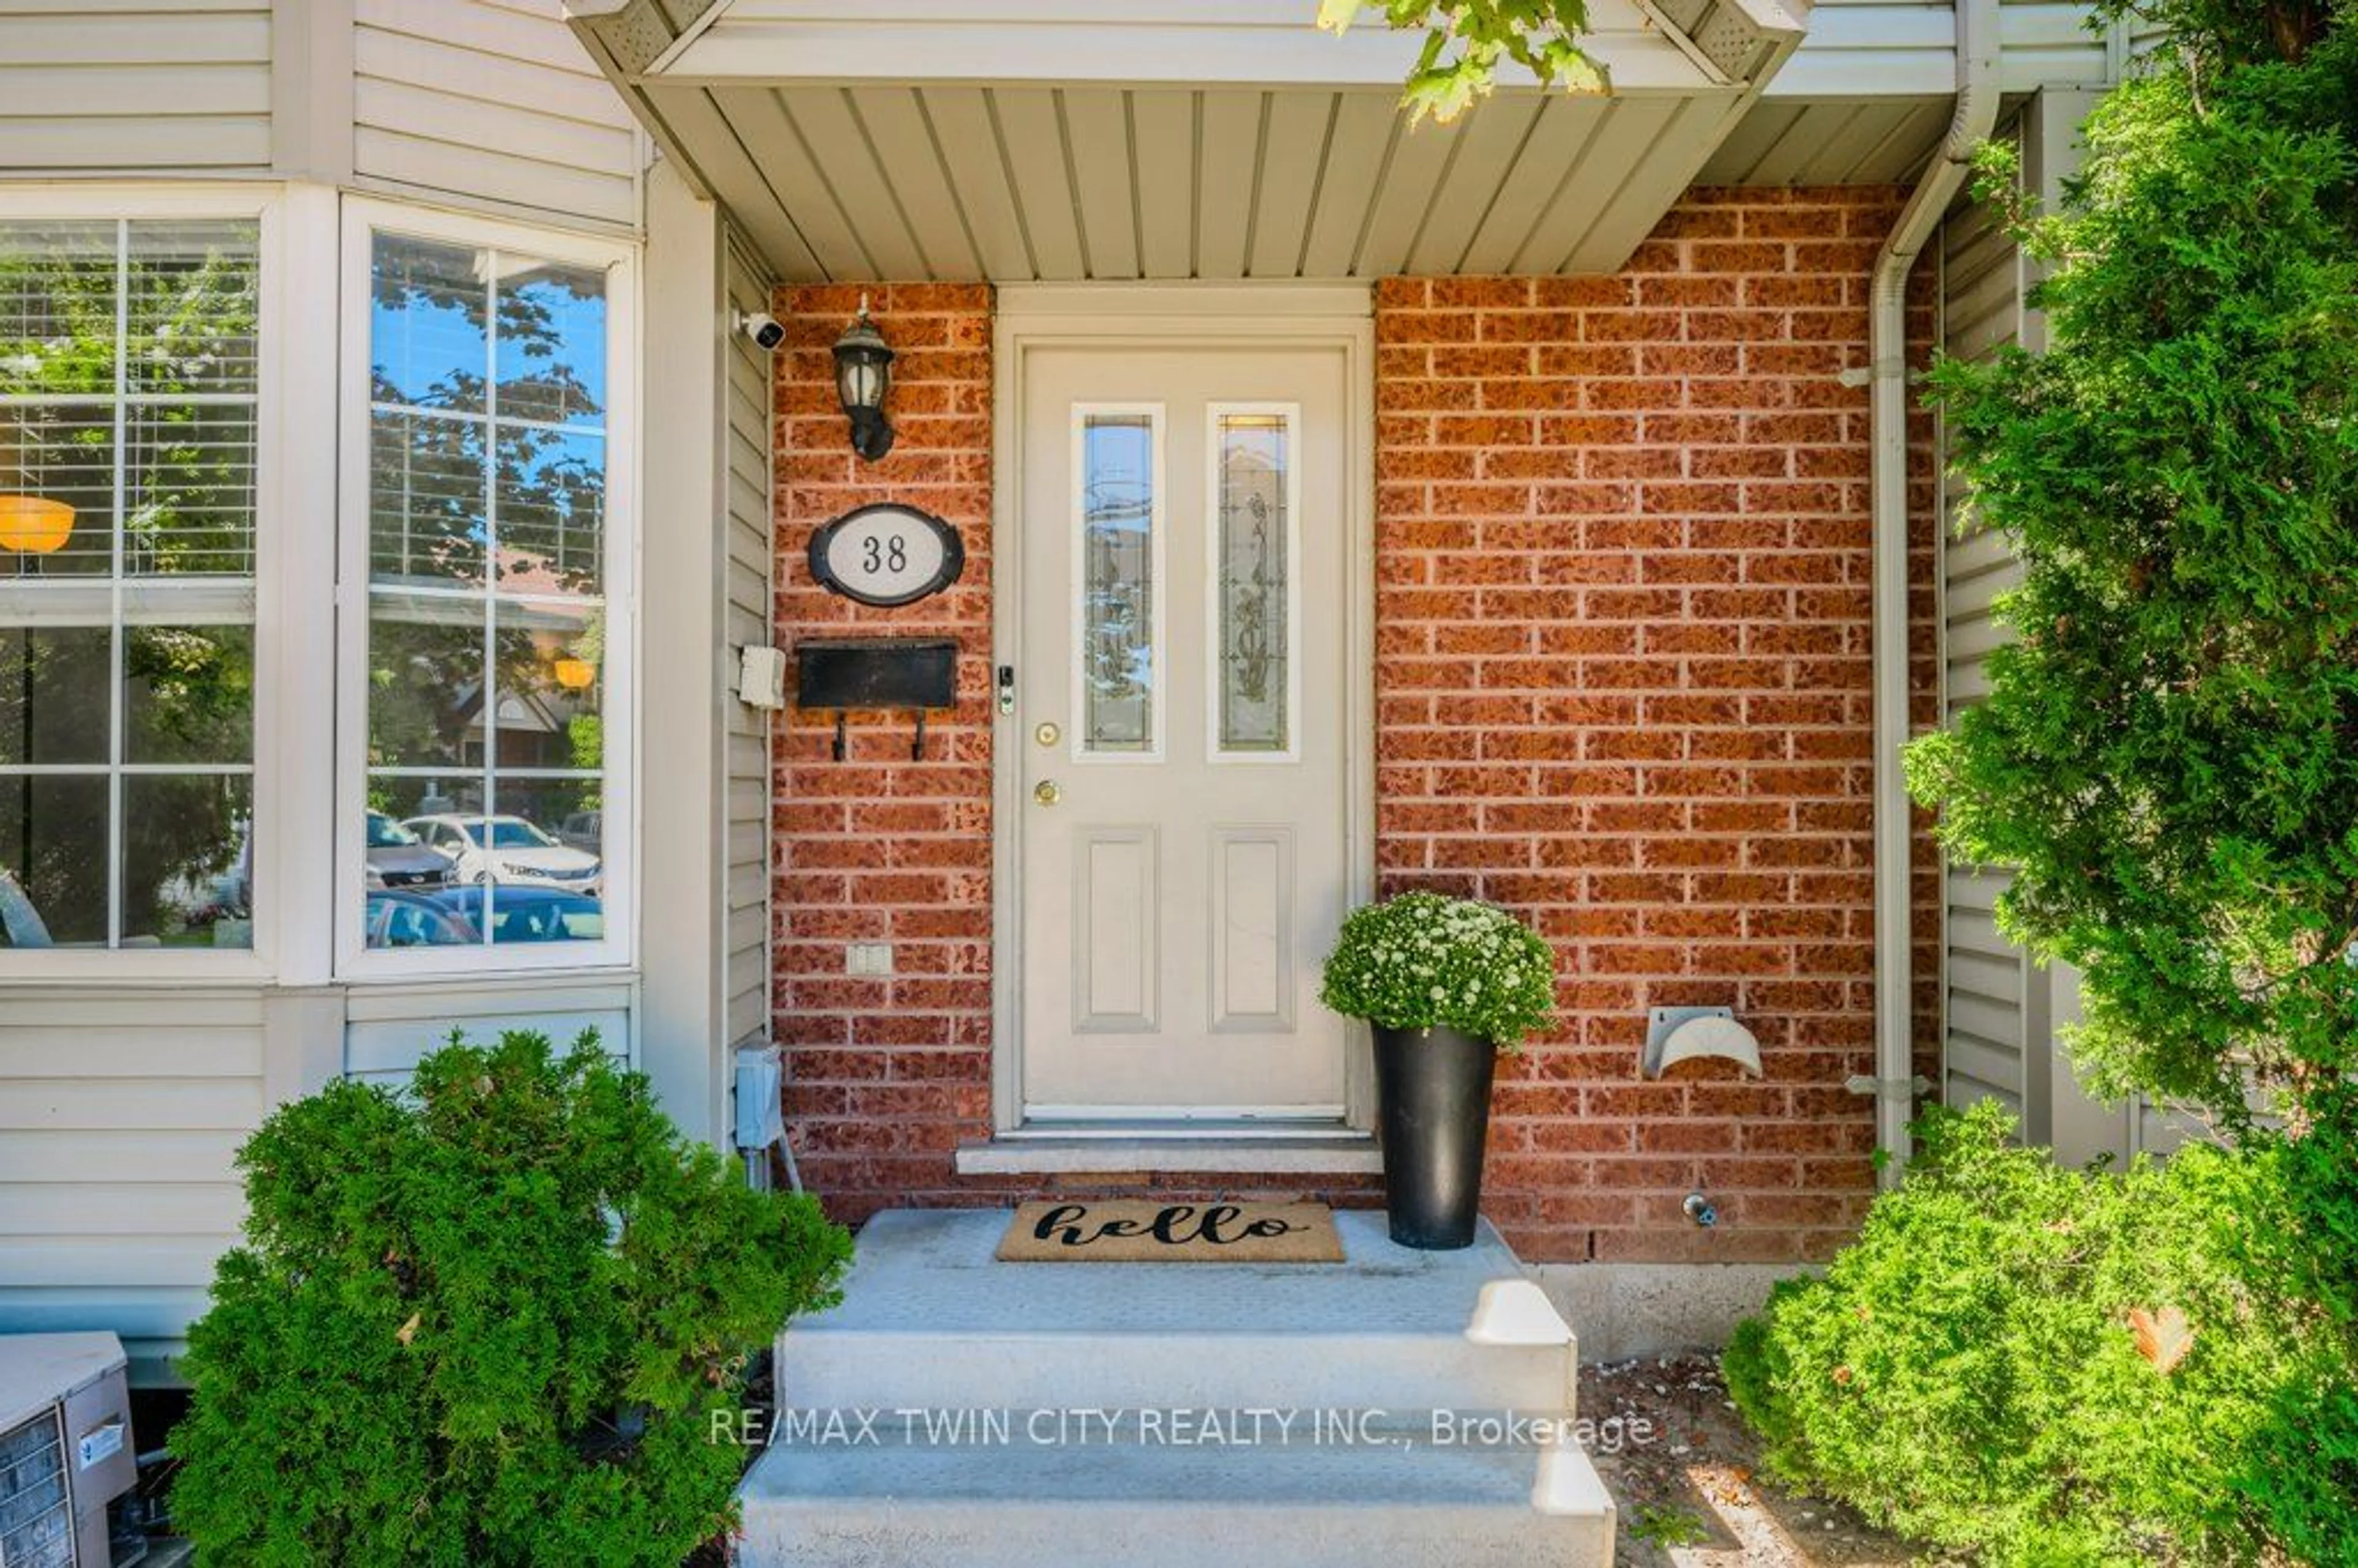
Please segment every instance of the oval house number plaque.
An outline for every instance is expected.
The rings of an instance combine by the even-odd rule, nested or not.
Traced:
[[[877,607],[904,606],[937,593],[958,579],[964,565],[963,543],[956,528],[939,517],[903,504],[885,503],[862,506],[836,518],[813,533],[809,546],[809,563],[814,578],[827,589],[860,603]]]

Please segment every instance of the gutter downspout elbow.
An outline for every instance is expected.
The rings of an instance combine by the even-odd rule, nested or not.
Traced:
[[[1908,1128],[1917,1090],[1912,1058],[1912,985],[1909,801],[1900,766],[1900,750],[1909,736],[1906,293],[1910,270],[1965,180],[1974,151],[1994,130],[1998,110],[1998,0],[1955,0],[1956,102],[1950,130],[1885,242],[1873,273],[1870,321],[1873,711],[1873,804],[1876,1069],[1873,1080],[1853,1079],[1851,1087],[1875,1093],[1877,1145],[1889,1154],[1877,1178],[1886,1188],[1896,1183],[1910,1154]]]

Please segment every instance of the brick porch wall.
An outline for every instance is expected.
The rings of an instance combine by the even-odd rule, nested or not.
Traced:
[[[1560,1027],[1501,1069],[1485,1206],[1527,1256],[1555,1260],[1820,1258],[1846,1238],[1871,1191],[1871,1105],[1842,1084],[1873,1067],[1868,393],[1840,384],[1838,372],[1866,363],[1869,274],[1904,192],[1853,189],[1692,191],[1617,277],[1390,280],[1379,285],[1379,865],[1387,892],[1420,885],[1489,899],[1525,913],[1558,948]],[[1728,1004],[1761,1041],[1765,1076],[1751,1082],[1725,1063],[1689,1063],[1656,1084],[1637,1072],[1649,1007]],[[1919,720],[1932,719],[1930,419],[1918,420],[1915,486]],[[1932,1034],[1938,877],[1928,851],[1917,883],[1920,1036]],[[1721,1228],[1703,1234],[1682,1218],[1682,1197],[1698,1186],[1714,1195]],[[1931,341],[1930,296],[1911,311],[1910,339]]]
[[[1559,948],[1562,1026],[1502,1068],[1484,1206],[1529,1260],[1821,1258],[1845,1238],[1870,1188],[1868,1104],[1839,1086],[1871,1065],[1866,395],[1834,379],[1865,358],[1866,279],[1900,193],[1877,190],[1693,192],[1617,278],[1395,280],[1378,288],[1379,855],[1386,887],[1442,886],[1498,900],[1530,914]],[[908,760],[906,723],[855,722],[851,762],[828,761],[829,726],[796,719],[778,729],[775,1033],[789,1050],[789,1126],[806,1181],[847,1218],[901,1204],[998,1204],[1051,1183],[957,1178],[950,1152],[990,1129],[990,294],[979,286],[870,286],[878,321],[896,349],[893,454],[872,467],[849,457],[827,349],[859,303],[857,287],[782,289],[775,309],[790,336],[778,359],[778,637],[932,631],[957,636],[966,676],[957,710],[930,724],[925,762]],[[887,498],[937,511],[966,535],[967,576],[948,595],[896,612],[859,608],[814,586],[804,557],[811,528],[853,505]],[[1699,1063],[1658,1085],[1636,1074],[1645,1008],[1671,1001],[1729,1002],[1761,1036],[1768,1077],[1754,1084]],[[1920,849],[1919,1049],[1932,1039],[1938,877]],[[1918,618],[1930,629],[1930,424],[1920,431]],[[848,978],[846,943],[892,941],[895,978]],[[1722,1227],[1700,1234],[1678,1212],[1698,1183],[1720,1202]],[[1061,1178],[1053,1188],[1209,1194],[1171,1183]],[[1346,1182],[1265,1193],[1374,1202],[1369,1184]],[[1920,723],[1932,718],[1930,630],[1915,662]],[[1911,317],[1911,338],[1931,341],[1930,306]]]
[[[854,715],[847,762],[831,760],[832,723],[793,715],[775,728],[773,1029],[789,1056],[787,1113],[804,1179],[850,1217],[902,1203],[941,1201],[956,1143],[990,1131],[991,385],[990,290],[981,285],[800,287],[781,291],[773,310],[788,332],[776,365],[776,634],[788,649],[808,637],[936,633],[957,638],[962,687],[955,712],[929,714],[924,761],[912,761],[910,719]],[[920,506],[959,527],[967,553],[961,581],[940,596],[897,611],[864,608],[817,587],[807,569],[807,544],[814,528],[851,507],[885,499]],[[865,294],[897,353],[891,411],[898,437],[890,455],[872,465],[853,457],[835,391],[831,346]],[[892,943],[896,973],[888,979],[848,976],[845,949],[854,940]]]

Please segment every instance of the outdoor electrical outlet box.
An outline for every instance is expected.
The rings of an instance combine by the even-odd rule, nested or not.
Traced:
[[[132,1440],[124,1351],[114,1333],[0,1336],[0,1476],[7,1479],[0,1497],[0,1564],[16,1568],[110,1568],[108,1504],[131,1488],[136,1480],[135,1445]]]
[[[745,705],[763,709],[781,709],[785,704],[784,688],[787,659],[784,651],[775,647],[748,646],[741,648],[737,695]]]
[[[780,1141],[784,1134],[782,1100],[783,1067],[780,1050],[773,1046],[740,1049],[735,1054],[735,1142],[740,1149],[765,1149]]]

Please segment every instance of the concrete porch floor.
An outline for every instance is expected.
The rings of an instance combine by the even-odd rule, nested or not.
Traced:
[[[742,1563],[758,1565],[1001,1565],[1353,1564],[1530,1563],[1601,1568],[1612,1560],[1614,1508],[1574,1436],[1574,1335],[1490,1227],[1465,1251],[1431,1254],[1393,1246],[1379,1213],[1337,1213],[1342,1264],[1001,1263],[995,1257],[1006,1211],[894,1211],[868,1222],[840,1307],[791,1325],[777,1344],[778,1427],[743,1487]]]

